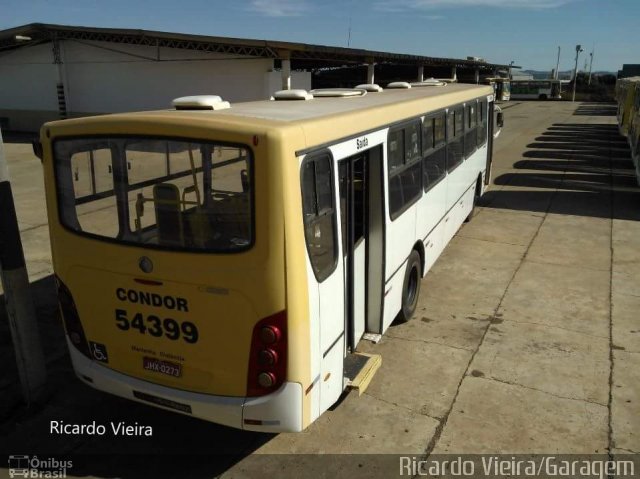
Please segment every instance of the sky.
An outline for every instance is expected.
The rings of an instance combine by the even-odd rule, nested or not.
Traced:
[[[242,38],[277,40],[432,56],[463,58],[476,55],[490,62],[507,64],[512,61],[525,69],[548,70],[555,67],[559,45],[561,47],[560,70],[574,69],[576,44],[581,44],[584,50],[577,66],[581,69],[593,50],[593,71],[617,71],[625,63],[640,63],[640,48],[637,35],[640,22],[640,0],[284,0],[108,0],[0,0],[0,30],[35,22],[98,27],[128,28]]]

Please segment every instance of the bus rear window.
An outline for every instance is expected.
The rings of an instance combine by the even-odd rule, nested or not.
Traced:
[[[125,243],[147,245],[154,247],[192,251],[231,252],[246,249],[253,243],[252,167],[251,152],[247,147],[195,141],[139,137],[113,138],[58,139],[54,145],[57,190],[61,223],[76,232]]]

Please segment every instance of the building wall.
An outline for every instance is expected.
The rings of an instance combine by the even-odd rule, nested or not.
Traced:
[[[640,64],[623,64],[622,70],[619,70],[617,77],[620,78],[624,78],[636,76],[640,76]]]
[[[52,50],[50,44],[11,51],[0,55],[0,124],[5,128],[17,130],[38,129],[30,127],[45,121],[57,118],[57,95],[56,91],[57,77],[57,69],[53,62]]]
[[[280,84],[280,72],[273,72],[273,60],[246,58],[206,52],[98,42],[70,41],[60,41],[63,64],[61,73],[64,81],[68,115],[72,116],[129,111],[169,108],[172,99],[181,96],[203,94],[216,94],[231,102],[247,101],[267,98]],[[16,50],[0,56],[0,116],[11,130],[37,130],[43,122],[58,118],[58,107],[56,87],[58,80],[58,68],[53,62],[51,43]],[[309,89],[311,84],[311,74],[306,72],[292,72],[292,87]]]

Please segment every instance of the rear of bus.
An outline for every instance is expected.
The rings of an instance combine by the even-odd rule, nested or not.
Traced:
[[[292,378],[286,296],[282,173],[279,160],[284,143],[269,139],[269,133],[229,120],[208,123],[207,112],[163,112],[105,116],[45,124],[40,135],[43,147],[49,221],[59,303],[73,365],[78,377],[92,387],[134,400],[229,426],[262,431],[300,431],[303,427],[302,385]]]

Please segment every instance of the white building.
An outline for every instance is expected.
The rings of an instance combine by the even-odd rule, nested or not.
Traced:
[[[471,60],[447,59],[294,43],[213,37],[160,32],[38,24],[32,24],[0,31],[0,129],[37,132],[43,122],[61,118],[116,112],[168,108],[173,98],[187,95],[214,94],[233,102],[268,98],[274,91],[291,88],[311,89],[311,69],[346,64],[370,64],[367,82],[373,83],[373,64],[380,61],[416,65],[421,77],[425,65],[450,66],[454,77],[456,67],[475,69],[477,75],[482,70],[494,69],[498,66]]]

